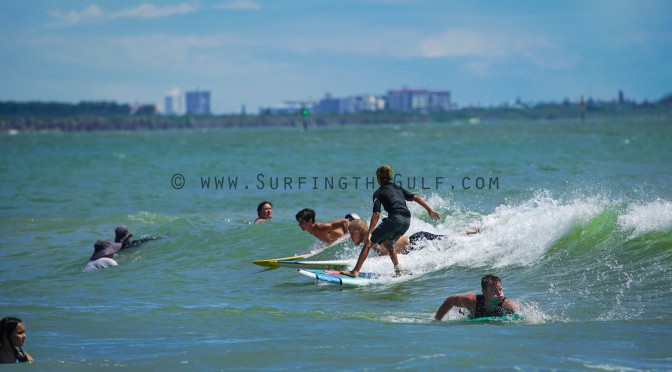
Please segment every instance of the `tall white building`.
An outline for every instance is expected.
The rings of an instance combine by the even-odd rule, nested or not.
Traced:
[[[164,100],[164,109],[163,111],[165,115],[183,115],[185,112],[184,97],[178,88],[174,88],[165,95]]]

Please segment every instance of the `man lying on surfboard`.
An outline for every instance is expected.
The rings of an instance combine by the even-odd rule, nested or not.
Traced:
[[[398,254],[407,254],[411,251],[420,249],[422,248],[421,241],[434,240],[439,240],[446,237],[445,235],[438,235],[423,231],[419,231],[409,236],[405,235],[401,236],[394,244],[393,247]],[[369,230],[365,221],[360,219],[356,219],[351,221],[348,229],[352,242],[357,246],[364,242]],[[371,248],[375,250],[380,256],[388,255],[388,251],[377,244],[373,244]]]
[[[326,223],[315,221],[315,211],[309,208],[305,208],[298,212],[295,217],[301,230],[309,233],[321,241],[330,244],[336,241],[348,232],[349,220],[345,218]]]
[[[470,313],[470,318],[474,319],[484,317],[499,317],[507,315],[514,314],[518,307],[515,302],[506,298],[503,293],[501,279],[495,275],[489,274],[482,277],[481,284],[482,290],[482,294],[478,295],[474,293],[453,295],[446,298],[432,319],[439,322],[448,312],[453,307],[466,308]]]

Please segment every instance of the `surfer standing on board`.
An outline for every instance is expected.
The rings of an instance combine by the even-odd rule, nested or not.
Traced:
[[[382,165],[376,170],[377,181],[380,186],[373,194],[373,213],[370,221],[368,233],[364,241],[364,245],[360,253],[357,263],[352,271],[344,271],[340,273],[348,276],[357,277],[362,266],[367,257],[372,244],[382,244],[387,251],[393,263],[396,275],[401,276],[403,272],[399,265],[397,253],[392,245],[409,229],[411,213],[407,206],[405,201],[414,201],[421,205],[428,213],[432,219],[438,220],[442,217],[435,211],[419,196],[411,193],[392,182],[392,168],[387,165]],[[389,215],[376,227],[381,211],[381,205]]]
[[[297,213],[295,217],[301,230],[309,233],[317,238],[321,241],[330,244],[336,241],[348,232],[349,220],[345,218],[326,223],[318,222],[315,221],[315,211],[311,209],[305,208]]]
[[[453,295],[446,298],[432,319],[439,322],[449,311],[453,307],[466,308],[470,313],[470,319],[495,316],[499,317],[512,314],[517,310],[518,306],[515,302],[506,298],[503,293],[501,279],[495,275],[489,274],[482,277],[481,284],[482,290],[482,294],[478,295],[474,293]]]

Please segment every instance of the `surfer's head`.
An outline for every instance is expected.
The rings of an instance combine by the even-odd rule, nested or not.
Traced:
[[[304,225],[308,224],[312,224],[315,223],[315,211],[311,209],[307,208],[304,208],[295,215],[295,217],[300,226],[302,230],[305,230]]]
[[[392,181],[392,169],[390,166],[386,165],[382,165],[377,169],[376,174],[378,183],[382,185],[383,184],[388,183]]]
[[[351,221],[349,225],[348,229],[351,239],[355,245],[361,244],[364,240],[368,233],[368,228],[366,224],[367,223],[360,219],[356,219]]]
[[[481,284],[483,294],[488,298],[500,298],[504,297],[503,292],[502,286],[500,278],[491,274],[489,274],[482,277]]]

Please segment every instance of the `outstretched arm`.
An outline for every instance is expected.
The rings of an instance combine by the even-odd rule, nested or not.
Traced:
[[[435,220],[440,220],[441,216],[438,212],[434,211],[420,196],[416,195],[414,195],[413,200],[419,204],[427,211],[431,218]]]
[[[449,311],[452,307],[460,307],[467,308],[471,312],[475,311],[476,295],[474,294],[460,294],[447,297],[437,311],[432,320],[439,321],[444,318]]]
[[[341,229],[345,232],[349,231],[348,230],[349,222],[347,219],[341,219],[326,223],[317,222],[314,224],[314,228],[319,231],[323,231],[327,232],[339,229]]]

